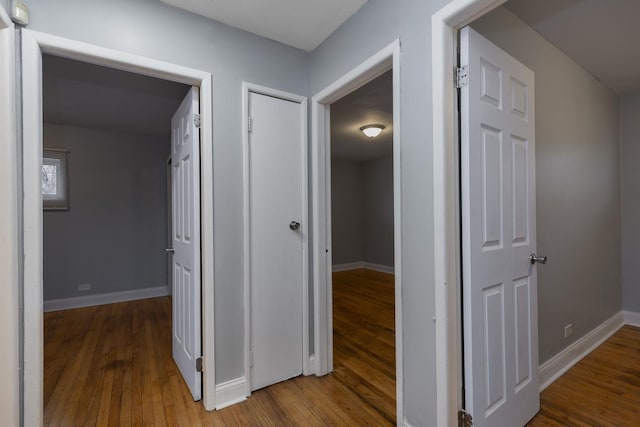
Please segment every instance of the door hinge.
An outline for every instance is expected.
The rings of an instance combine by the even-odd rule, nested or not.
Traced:
[[[250,361],[250,367],[253,367],[254,362],[253,351],[250,351],[249,358],[250,358],[249,363]]]
[[[469,78],[469,74],[468,65],[459,68],[455,68],[455,73],[454,73],[456,88],[460,89],[461,88],[466,87],[468,84]]]
[[[253,121],[252,117],[249,117],[248,120],[248,132],[251,133],[252,131],[253,125]]]
[[[203,370],[203,359],[202,357],[198,357],[196,360],[196,371],[198,372],[202,372]]]
[[[194,125],[198,128],[202,127],[201,126],[201,118],[199,114],[194,114]]]
[[[465,410],[459,410],[458,415],[458,427],[472,427],[473,425],[472,415]]]

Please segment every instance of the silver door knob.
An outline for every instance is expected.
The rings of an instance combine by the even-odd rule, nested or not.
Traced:
[[[291,221],[289,225],[290,229],[295,231],[300,229],[300,223],[296,221]]]
[[[173,254],[175,253],[175,249],[173,248],[166,248],[165,251],[167,254]]]
[[[530,256],[530,261],[532,265],[536,263],[546,264],[547,262],[547,256],[538,256],[534,253],[533,252]]]

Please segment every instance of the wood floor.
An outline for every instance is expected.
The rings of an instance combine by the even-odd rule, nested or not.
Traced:
[[[364,270],[334,274],[334,373],[323,377],[300,377],[254,392],[247,401],[219,411],[205,412],[200,402],[193,401],[171,357],[171,305],[169,297],[49,313],[45,313],[44,425],[51,426],[138,426],[144,425],[191,426],[207,425],[232,426],[323,426],[327,425],[380,426],[395,424],[395,373],[393,276]]]
[[[640,426],[640,328],[625,326],[541,393],[541,411],[526,427],[556,426],[608,426],[612,427],[633,426]]]

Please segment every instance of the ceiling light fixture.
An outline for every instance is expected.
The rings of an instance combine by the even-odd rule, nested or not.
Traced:
[[[382,131],[385,127],[384,125],[376,124],[371,124],[360,127],[360,129],[367,137],[372,138],[377,137]]]

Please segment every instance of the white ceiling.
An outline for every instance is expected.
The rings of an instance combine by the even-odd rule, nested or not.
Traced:
[[[350,17],[364,5],[367,0],[160,0],[165,3],[224,23],[231,26],[262,36],[305,51],[312,51]]]
[[[170,137],[170,120],[190,86],[185,85],[53,56],[45,55],[43,59],[43,117],[45,122],[117,132],[132,133]]]
[[[640,91],[640,0],[511,0],[505,6],[522,19],[539,33],[608,87],[620,95]]]
[[[343,158],[355,161],[365,161],[391,154],[393,149],[393,96],[392,71],[389,71],[334,103],[330,105],[331,128],[331,149],[332,157]],[[368,124],[381,124],[386,127],[378,137],[368,138],[358,128]]]

